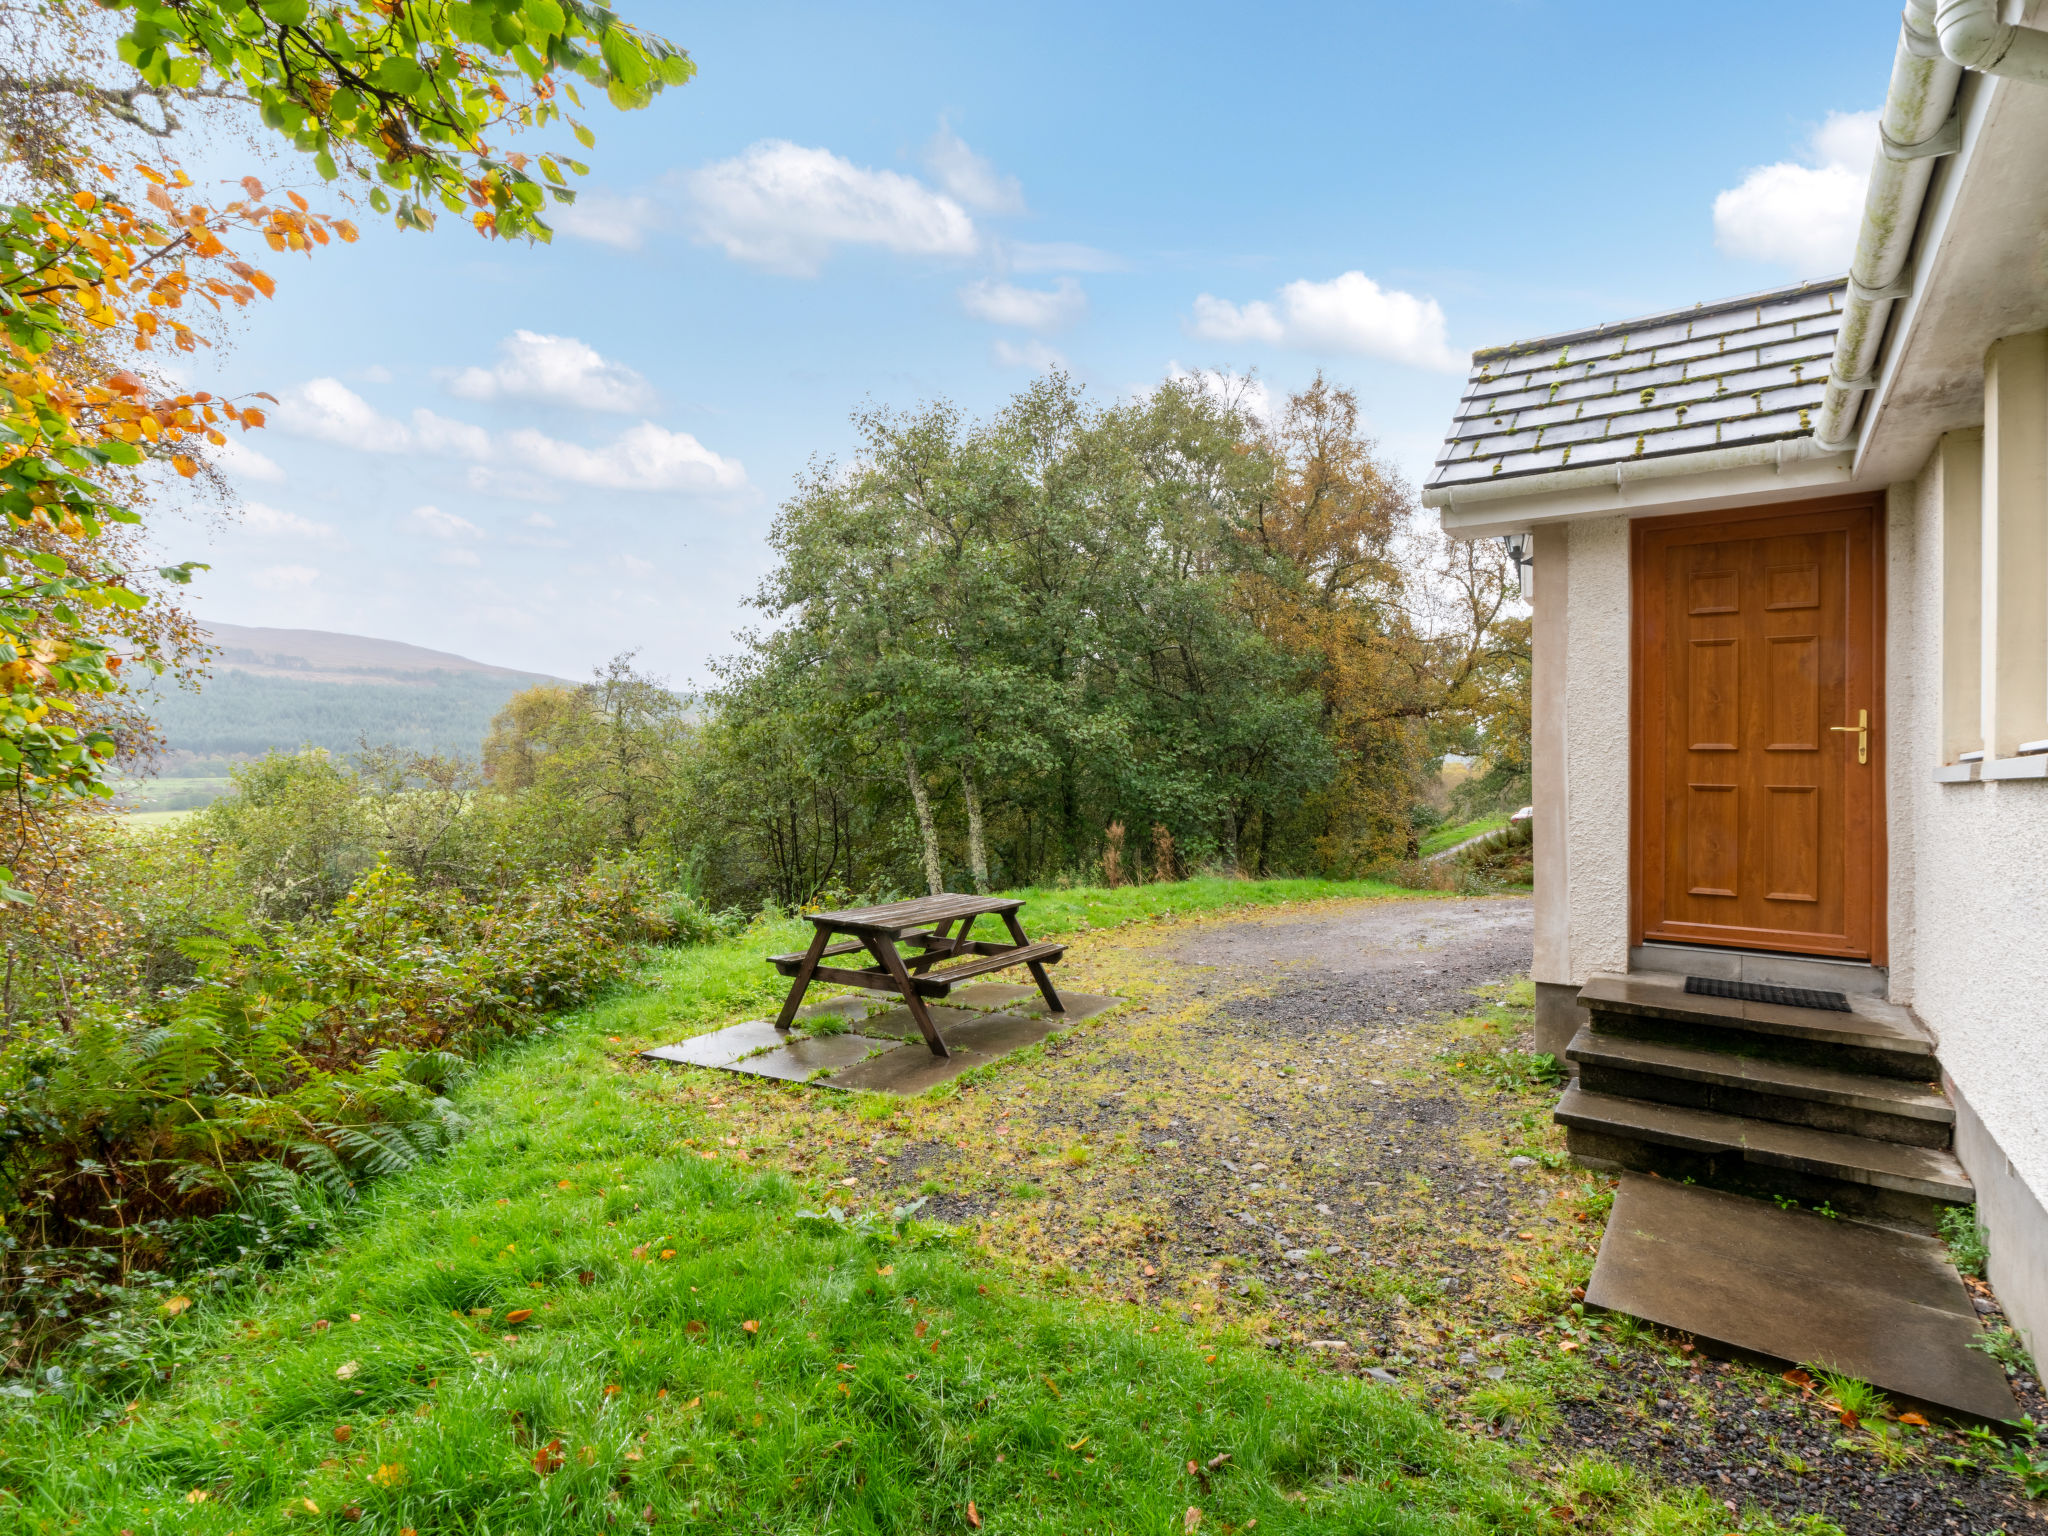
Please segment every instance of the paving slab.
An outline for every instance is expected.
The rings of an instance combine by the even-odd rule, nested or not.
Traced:
[[[923,1043],[923,1037],[907,1008],[899,1005],[860,1021],[862,1031],[871,1036]],[[928,1012],[943,1036],[950,1027],[970,1022],[983,1015],[965,1009],[927,1004]]]
[[[1834,1220],[1719,1191],[1626,1174],[1617,1192],[1586,1299],[1589,1306],[1631,1315],[1727,1348],[1798,1365],[1822,1364],[1916,1403],[1984,1422],[2014,1419],[2020,1411],[1999,1365],[1968,1343],[1982,1331],[1974,1306],[1938,1241],[1851,1220]]]
[[[858,994],[851,994],[798,1008],[796,1018],[800,1020],[828,1017],[862,1020],[871,1011],[881,1006],[881,999]]]
[[[863,1062],[875,1053],[899,1049],[897,1041],[850,1033],[788,1040],[787,1044],[725,1064],[726,1070],[794,1082],[807,1082],[821,1073],[834,1073]]]
[[[845,1090],[914,1096],[977,1067],[987,1065],[1001,1058],[997,1055],[967,1048],[954,1048],[950,1057],[935,1057],[922,1042],[902,1045],[861,1063],[833,1073],[829,1078],[820,1080],[817,1086]]]
[[[1047,1015],[1029,1016],[1019,1013],[996,1013],[977,1016],[969,1021],[942,1030],[942,1037],[950,1050],[970,1050],[993,1056],[1005,1055],[1038,1043],[1056,1033],[1059,1027]]]
[[[751,1020],[675,1044],[655,1047],[640,1053],[646,1058],[668,1062],[727,1069],[746,1055],[785,1044],[790,1037],[776,1029],[771,1021]]]
[[[1042,998],[1037,986],[983,981],[957,988],[948,994],[948,1002],[961,1007],[994,1011],[1010,1009],[1014,1005],[1036,1000],[1042,1004]]]
[[[1081,1021],[1112,1009],[1125,1001],[1122,997],[1081,993],[1058,989],[1065,1010],[1059,1015],[1051,1015],[1036,987],[1029,989],[1029,995],[1008,1005],[1009,1011],[1044,1014],[1062,1026]]]

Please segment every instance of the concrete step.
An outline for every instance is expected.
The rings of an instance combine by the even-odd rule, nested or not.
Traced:
[[[1554,1114],[1567,1129],[1567,1145],[1576,1159],[1591,1166],[1657,1174],[1744,1193],[1779,1196],[1932,1231],[1945,1207],[1974,1200],[1972,1184],[1952,1152],[1599,1093],[1569,1084]]]
[[[1580,1085],[1595,1093],[1747,1117],[1921,1147],[1949,1148],[1956,1112],[1936,1084],[1735,1053],[1726,1050],[1613,1035],[1589,1026],[1579,1030],[1568,1048],[1566,1057],[1580,1066]]]
[[[1851,1220],[1830,1220],[1711,1190],[1627,1175],[1615,1195],[1586,1302],[1690,1334],[1709,1347],[1795,1365],[1823,1365],[1877,1386],[1907,1405],[1995,1423],[2016,1418],[2019,1409],[1997,1363],[1969,1345],[1982,1329],[1969,1298],[1939,1242]]]
[[[1880,999],[1852,996],[1848,1013],[1686,994],[1681,977],[1638,973],[1596,975],[1581,988],[1578,999],[1602,1033],[1722,1050],[1846,1071],[1895,1077],[1923,1083],[1939,1078],[1933,1039],[1908,1010]]]

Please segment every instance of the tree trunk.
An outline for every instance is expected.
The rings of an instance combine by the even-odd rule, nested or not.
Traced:
[[[969,862],[976,894],[988,895],[989,886],[982,811],[977,787],[970,766],[963,760],[960,769],[963,785],[963,797],[967,813],[969,840],[968,844]]]
[[[928,795],[922,779],[906,721],[899,717],[905,773],[914,806],[922,842],[924,867],[929,894],[936,895],[943,891],[943,874],[938,843]]]

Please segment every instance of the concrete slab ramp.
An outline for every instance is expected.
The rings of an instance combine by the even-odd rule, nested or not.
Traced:
[[[1623,1313],[1693,1336],[1707,1345],[1796,1365],[1820,1365],[1870,1383],[1909,1405],[1977,1421],[2015,1420],[2021,1412],[1996,1361],[1969,1345],[1982,1326],[1956,1271],[1935,1239],[1855,1220],[1833,1219],[1730,1193],[1632,1174],[1621,1181],[1587,1294],[1588,1306]]]

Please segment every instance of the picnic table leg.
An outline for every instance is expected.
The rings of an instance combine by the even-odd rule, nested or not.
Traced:
[[[775,1022],[775,1029],[785,1032],[790,1029],[797,1011],[807,990],[829,937],[828,930],[822,924],[816,928],[813,939],[800,965],[787,997]]]
[[[877,935],[867,942],[897,985],[913,1020],[918,1026],[933,1055],[944,1058],[951,1054],[939,1033],[893,942],[885,936]]]
[[[1026,963],[1043,996],[1049,1011],[1055,1014],[1062,1014],[1066,1011],[1053,986],[1043,962],[1034,960]],[[1021,923],[1013,910],[1001,914],[1015,943],[1021,947],[1029,942]]]

